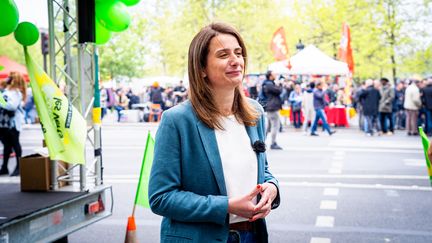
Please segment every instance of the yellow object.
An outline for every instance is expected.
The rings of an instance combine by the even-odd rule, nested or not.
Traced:
[[[101,124],[101,109],[100,107],[96,107],[94,108],[93,109],[93,123],[96,124]]]
[[[279,112],[281,116],[285,117],[289,117],[290,115],[290,108],[286,109],[281,109]]]
[[[356,110],[352,107],[350,108],[349,109],[349,117],[350,119],[354,117],[356,114]]]

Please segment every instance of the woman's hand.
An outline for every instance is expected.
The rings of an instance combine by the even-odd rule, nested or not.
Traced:
[[[249,194],[242,197],[237,197],[229,199],[228,204],[228,212],[242,217],[250,219],[251,218],[256,214],[256,210],[255,209],[257,205],[253,202],[253,200],[258,194],[262,192],[262,187],[261,185],[257,185],[252,192],[249,193]]]
[[[259,202],[254,208],[255,213],[254,213],[253,217],[249,217],[249,221],[252,222],[258,219],[263,218],[264,218],[270,213],[273,200],[276,198],[277,194],[277,189],[275,185],[271,183],[263,183],[260,188],[261,189],[260,194],[261,194],[261,198]]]

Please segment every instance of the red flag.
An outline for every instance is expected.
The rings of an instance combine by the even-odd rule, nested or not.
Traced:
[[[288,59],[287,58],[289,53],[288,48],[286,42],[285,33],[283,27],[280,27],[273,35],[270,47],[273,53],[276,60],[276,61],[280,61]]]
[[[338,58],[342,61],[346,62],[348,65],[351,75],[353,75],[354,71],[354,64],[353,55],[351,47],[351,41],[350,30],[349,26],[345,23],[343,23],[342,30],[342,37],[340,43],[339,51],[338,54]]]

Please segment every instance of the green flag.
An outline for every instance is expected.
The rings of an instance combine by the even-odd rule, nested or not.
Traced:
[[[8,104],[7,103],[4,98],[2,92],[0,92],[0,106],[4,107]]]
[[[34,100],[49,153],[51,159],[56,160],[62,160],[63,162],[85,164],[85,145],[87,130],[87,125],[85,120],[77,110],[69,102],[67,98],[41,67],[35,63],[25,47],[25,58]]]
[[[428,155],[428,151],[430,144],[430,142],[427,136],[424,132],[422,127],[419,127],[419,133],[421,137],[422,141],[423,148],[424,150],[425,158],[428,170],[429,178],[431,182],[431,186],[432,184],[432,172],[431,163],[430,159]]]
[[[149,131],[147,138],[145,150],[141,168],[140,176],[139,180],[136,194],[135,203],[136,205],[140,205],[147,208],[150,208],[148,194],[148,186],[150,175],[150,173],[153,161],[154,153],[154,148],[155,144],[154,140],[151,136],[150,132]]]

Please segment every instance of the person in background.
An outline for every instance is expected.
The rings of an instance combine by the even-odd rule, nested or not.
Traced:
[[[380,79],[381,85],[380,92],[381,98],[379,102],[379,106],[380,122],[383,134],[392,135],[394,132],[394,126],[392,116],[392,108],[393,102],[395,95],[394,90],[391,86],[388,79],[386,78],[382,78]],[[386,120],[388,120],[389,124],[389,126],[387,130]]]
[[[24,116],[24,112],[22,107],[23,103],[26,99],[26,84],[22,75],[17,72],[11,72],[9,76],[6,88],[2,94],[6,102],[6,105],[0,105],[0,134],[2,134],[1,139],[4,146],[3,149],[3,163],[0,169],[0,175],[8,174],[8,164],[10,155],[14,150],[16,159],[16,166],[10,176],[19,176],[19,161],[22,154],[22,150],[19,138],[20,133],[22,129],[22,124]]]
[[[301,127],[301,118],[302,98],[302,91],[300,85],[301,84],[295,84],[295,87],[293,92],[291,92],[289,99],[289,100],[291,104],[291,111],[292,109],[294,127],[297,129]]]
[[[180,80],[178,85],[175,87],[174,88],[174,105],[175,105],[179,104],[187,99],[187,88],[184,86],[183,81],[184,80]]]
[[[102,83],[101,82],[100,89],[100,100],[101,114],[101,118],[102,120],[107,113],[107,109],[108,97],[109,99],[107,89],[104,87]]]
[[[34,124],[35,122],[37,113],[36,110],[34,99],[32,92],[32,89],[29,87],[28,86],[26,90],[27,96],[25,103],[23,107],[25,113],[25,117],[24,118],[25,124]]]
[[[302,103],[303,112],[304,118],[303,128],[304,134],[308,135],[308,122],[313,123],[315,116],[315,110],[313,104],[313,92],[315,87],[315,83],[314,82],[310,82],[306,87],[305,91],[303,92]]]
[[[324,110],[325,106],[327,105],[325,99],[325,94],[322,87],[322,83],[318,82],[316,85],[316,89],[314,90],[313,97],[313,101],[315,112],[315,117],[311,130],[311,136],[319,136],[316,132],[319,120],[322,120],[324,130],[326,130],[330,136],[336,132],[330,129],[330,127],[327,122],[326,116]]]
[[[404,109],[405,107],[406,113],[406,123],[407,135],[411,136],[412,135],[418,135],[417,127],[417,123],[419,110],[421,108],[421,104],[420,91],[418,86],[420,85],[420,81],[418,80],[411,80],[410,84],[407,88],[405,92]]]
[[[158,82],[154,82],[152,86],[151,87],[149,97],[150,95],[150,102],[152,102],[154,104],[158,104],[160,105],[162,110],[165,110],[165,108],[163,96],[164,89],[161,87],[160,86]]]
[[[365,83],[366,88],[360,95],[360,101],[363,105],[363,112],[366,122],[365,131],[367,136],[373,136],[374,133],[373,130],[375,126],[379,135],[381,131],[380,126],[378,122],[378,114],[379,104],[381,97],[379,90],[376,87],[373,80],[369,79]]]
[[[241,86],[246,66],[246,47],[238,32],[229,25],[218,23],[214,23],[203,28],[193,39],[189,49],[188,68],[190,99],[164,112],[156,135],[154,157],[149,184],[149,196],[150,206],[153,212],[162,216],[160,241],[164,243],[169,242],[213,242],[232,243],[236,242],[249,243],[257,242],[264,243],[269,242],[264,218],[280,203],[278,182],[269,171],[265,151],[264,111],[257,102],[244,96]]]
[[[395,88],[395,100],[394,98],[392,109],[393,107],[393,123],[396,129],[400,130],[404,130],[405,128],[405,117],[404,102],[405,92],[404,83],[405,82],[402,81],[398,82]]]
[[[275,75],[272,71],[268,71],[266,75],[266,79],[263,83],[263,92],[267,98],[267,102],[264,108],[267,114],[268,125],[265,133],[271,133],[271,144],[270,148],[272,149],[281,150],[282,148],[277,144],[276,139],[277,134],[280,129],[281,122],[279,116],[279,111],[282,107],[282,100],[280,96],[282,92],[282,88],[279,82],[276,85],[275,80]]]
[[[355,108],[358,115],[359,123],[359,129],[364,132],[366,131],[366,124],[364,116],[363,107],[364,103],[363,105],[364,100],[360,99],[361,95],[365,90],[366,89],[366,85],[364,81],[363,81],[361,85],[357,88],[354,94],[354,100],[353,98],[354,103],[353,104]]]
[[[115,100],[116,98],[116,103],[115,107],[114,107],[117,112],[117,122],[120,122],[122,117],[122,111],[128,108],[129,100],[126,95],[124,90],[122,88],[117,90]]]
[[[423,89],[423,97],[426,113],[426,121],[427,125],[426,128],[427,128],[425,132],[429,135],[427,136],[432,136],[432,77],[431,77],[427,79],[427,81],[426,85]]]

